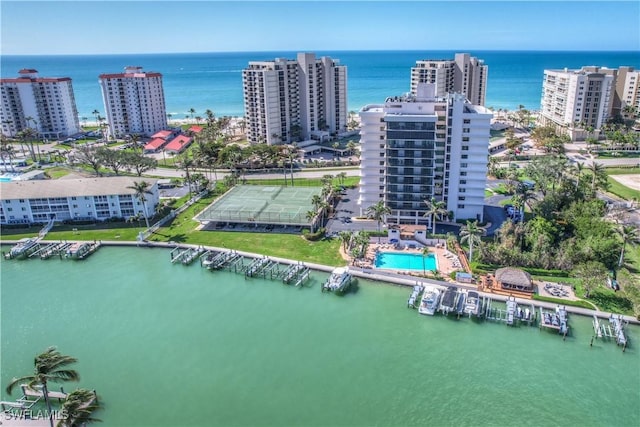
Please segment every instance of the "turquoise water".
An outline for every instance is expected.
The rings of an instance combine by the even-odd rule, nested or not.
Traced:
[[[150,71],[162,72],[163,76],[167,112],[172,114],[174,119],[184,118],[193,107],[198,115],[204,117],[207,109],[213,110],[217,115],[244,116],[242,88],[242,69],[248,66],[249,61],[272,60],[276,58],[295,58],[297,52],[236,52],[232,53],[190,53],[168,54],[33,56],[27,55],[2,55],[2,77],[17,77],[17,71],[22,68],[35,68],[44,76],[68,76],[72,78],[79,116],[94,120],[92,112],[96,109],[104,115],[104,109],[97,75],[107,72],[120,72],[126,65],[139,65]],[[383,102],[388,96],[400,95],[410,90],[410,69],[418,59],[453,58],[455,52],[466,52],[483,60],[489,66],[486,99],[486,105],[498,108],[518,109],[519,104],[534,110],[539,110],[544,68],[579,68],[586,65],[606,66],[612,68],[625,65],[640,68],[640,55],[636,52],[494,51],[465,50],[451,51],[435,51],[426,49],[414,51],[316,51],[317,56],[327,55],[337,59],[348,68],[348,109],[357,111],[366,104]]]
[[[412,270],[421,271],[426,270],[435,271],[437,268],[435,255],[429,253],[428,256],[424,257],[420,254],[416,254],[392,252],[378,252],[375,259],[375,267],[383,269],[406,270]]]
[[[572,335],[564,341],[556,334],[531,328],[418,315],[416,311],[405,308],[409,289],[358,280],[356,291],[342,297],[319,292],[326,274],[314,273],[312,283],[302,289],[225,272],[210,272],[197,266],[171,265],[168,251],[158,249],[102,248],[85,261],[55,260],[1,261],[1,398],[8,399],[3,389],[10,377],[31,372],[34,355],[51,345],[79,359],[80,386],[97,389],[106,408],[99,414],[104,426],[153,426],[370,425],[503,426],[524,425],[637,426],[640,419],[640,329],[630,328],[631,345],[624,354],[616,344],[598,341],[590,348],[590,319],[571,316]]]
[[[0,182],[10,182],[13,180],[9,177],[0,176]]]

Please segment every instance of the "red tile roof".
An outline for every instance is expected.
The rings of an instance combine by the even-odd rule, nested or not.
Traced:
[[[188,137],[185,135],[179,135],[168,143],[165,148],[165,150],[170,151],[180,152],[191,144],[192,138]]]
[[[161,138],[165,139],[168,137],[172,134],[172,131],[168,130],[162,130],[160,131],[159,131],[153,135],[152,134],[152,138]]]
[[[196,125],[192,125],[188,130],[194,133],[199,133],[201,132],[203,128],[200,126]]]
[[[144,150],[153,151],[157,150],[163,146],[166,142],[165,139],[161,138],[154,138],[148,143],[144,146]]]

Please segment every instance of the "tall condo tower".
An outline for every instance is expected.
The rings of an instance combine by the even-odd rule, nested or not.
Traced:
[[[617,70],[590,66],[575,70],[566,69],[560,70],[544,70],[541,105],[539,120],[542,125],[555,126],[558,131],[567,135],[573,140],[584,140],[589,133],[596,135],[602,126],[611,116],[613,112]],[[594,129],[589,131],[585,129]]]
[[[2,133],[7,136],[15,137],[17,133],[27,128],[34,129],[41,138],[57,139],[81,132],[71,77],[39,77],[36,69],[21,69],[18,78],[8,78],[0,80],[0,93],[1,97],[0,110],[0,117]]]
[[[483,107],[473,105],[460,94],[449,94],[443,97],[435,95],[436,89],[435,84],[417,84],[415,95],[411,94],[387,98],[383,104],[367,105],[360,111],[361,123],[361,154],[359,203],[361,216],[365,214],[366,209],[381,200],[391,209],[387,222],[422,224],[429,224],[431,219],[427,214],[428,209],[425,200],[429,201],[433,198],[444,203],[455,219],[477,219],[482,221],[488,158],[491,113]]]
[[[121,137],[128,134],[138,134],[149,136],[167,127],[167,122],[165,102],[163,87],[162,74],[155,72],[144,72],[141,67],[130,67],[125,67],[124,73],[108,74],[101,74],[99,78],[107,121],[109,127],[108,131],[111,137]]]
[[[247,124],[247,138],[252,143],[280,144],[310,138],[313,134],[320,135],[325,132],[334,133],[346,130],[347,120],[347,68],[331,58],[327,57],[316,58],[314,53],[299,53],[295,60],[277,58],[271,61],[250,61],[248,68],[243,70],[243,86],[245,117]]]
[[[443,97],[450,93],[459,93],[465,96],[472,104],[484,106],[485,102],[488,67],[483,61],[466,53],[456,53],[454,59],[433,59],[419,60],[411,70],[411,94],[416,95],[417,84],[428,83],[435,85],[435,96]]]

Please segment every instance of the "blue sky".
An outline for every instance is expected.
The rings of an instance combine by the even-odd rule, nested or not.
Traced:
[[[640,2],[636,1],[428,1],[237,1],[57,1],[1,0],[0,5],[0,50],[2,54],[79,54],[190,52],[353,50],[587,50],[640,50]]]

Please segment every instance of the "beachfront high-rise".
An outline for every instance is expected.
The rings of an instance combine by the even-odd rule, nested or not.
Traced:
[[[584,67],[578,70],[565,69],[561,70],[544,70],[541,105],[539,120],[542,125],[556,127],[557,131],[567,135],[573,140],[583,140],[590,134],[595,135],[605,122],[611,117],[615,85],[616,70],[597,67]]]
[[[623,67],[619,67],[617,71],[615,91],[613,107],[612,112],[614,116],[618,114],[623,115],[625,114],[625,110],[629,107],[635,108],[636,114],[640,113],[640,71],[630,67],[625,66]]]
[[[488,158],[491,112],[481,106],[473,105],[460,94],[449,94],[444,97],[436,96],[435,84],[423,84],[416,86],[416,93],[387,98],[383,104],[367,105],[360,111],[361,125],[361,158],[359,195],[360,215],[364,215],[367,208],[382,200],[391,211],[387,218],[387,222],[422,224],[431,222],[425,201],[434,198],[445,203],[447,210],[453,213],[453,219],[478,219],[482,222]]]
[[[79,133],[81,129],[73,90],[71,77],[39,77],[36,69],[23,69],[18,72],[20,77],[0,79],[0,118],[2,133],[7,136],[14,137],[21,131],[28,128],[34,129],[41,138],[57,139]]]
[[[320,139],[327,133],[346,131],[348,113],[347,108],[347,69],[336,60],[328,57],[316,58],[314,53],[298,53],[296,60],[277,58],[271,61],[250,61],[248,68],[243,70],[243,86],[245,117],[247,125],[247,137],[250,143],[264,142],[270,144],[286,143],[310,138],[314,136]]]
[[[162,74],[157,72],[144,72],[141,67],[131,67],[125,67],[124,73],[104,74],[99,75],[99,82],[101,87],[108,126],[108,133],[112,138],[135,134],[150,136],[167,127],[167,121]]]
[[[465,96],[472,104],[484,106],[485,102],[488,67],[483,61],[466,53],[456,53],[453,59],[428,59],[416,61],[416,66],[411,68],[411,94],[416,95],[417,84],[428,83],[435,85],[435,96],[443,97],[450,93],[459,93]]]

